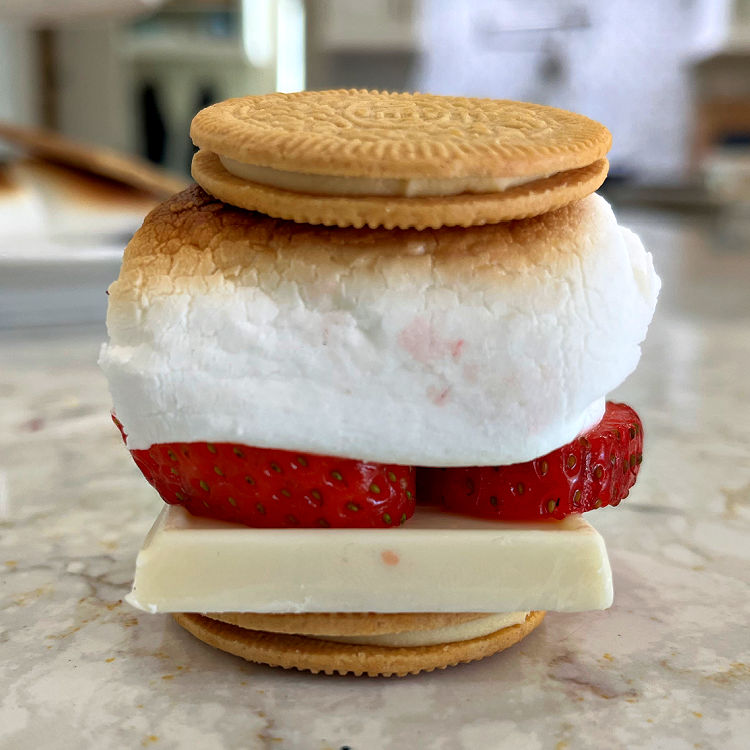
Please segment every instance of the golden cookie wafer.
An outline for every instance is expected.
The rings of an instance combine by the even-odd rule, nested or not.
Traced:
[[[295,221],[339,226],[436,227],[447,225],[469,226],[531,216],[559,207],[593,192],[605,178],[611,137],[606,127],[585,117],[551,107],[511,101],[350,90],[275,94],[227,100],[201,111],[193,120],[191,136],[202,151],[194,159],[193,176],[204,188],[226,202]]]
[[[380,635],[447,627],[458,625],[485,617],[484,613],[312,613],[277,614],[225,612],[206,614],[209,618],[247,629],[301,635]]]
[[[513,101],[357,90],[340,90],[274,94],[230,99],[199,111],[191,125],[191,136],[197,146],[248,163],[289,171],[327,175],[406,178],[423,177],[522,176],[578,168],[605,156],[612,138],[604,126],[578,114],[546,106]]]
[[[301,223],[348,227],[437,229],[442,226],[473,226],[533,217],[563,207],[596,191],[605,180],[608,169],[608,160],[602,159],[579,169],[562,172],[541,180],[512,188],[499,193],[473,194],[467,193],[451,196],[405,198],[382,196],[325,196],[298,193],[247,181],[228,173],[214,153],[200,151],[193,157],[192,174],[196,181],[207,191],[220,200],[245,209],[258,211],[271,216]]]
[[[404,676],[478,660],[499,652],[517,643],[541,623],[545,612],[530,612],[524,623],[505,628],[471,640],[419,647],[387,647],[341,644],[309,637],[244,629],[194,613],[179,613],[172,615],[177,623],[207,644],[250,661],[288,669],[293,668],[316,673],[379,676]]]

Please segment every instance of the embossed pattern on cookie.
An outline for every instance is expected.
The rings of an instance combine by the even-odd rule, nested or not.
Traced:
[[[190,134],[201,150],[194,156],[192,172],[197,183],[220,200],[278,218],[330,226],[424,228],[479,225],[529,217],[554,210],[594,192],[606,177],[608,164],[605,158],[612,138],[604,126],[578,114],[540,105],[509,101],[351,90],[276,94],[227,100],[197,113]]]
[[[360,91],[324,91],[260,96],[231,99],[204,109],[194,117],[190,134],[198,147],[244,162],[295,172],[365,177],[511,177],[554,172],[586,166],[606,155],[612,140],[605,126],[580,115],[547,106],[513,101]]]

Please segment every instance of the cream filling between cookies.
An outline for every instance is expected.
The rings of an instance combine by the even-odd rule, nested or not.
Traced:
[[[502,192],[511,188],[544,179],[555,173],[516,177],[407,178],[376,178],[324,175],[293,172],[243,163],[222,155],[217,155],[226,170],[235,176],[245,180],[268,186],[296,192],[321,195],[356,196],[429,197],[458,195],[464,193],[476,194]]]
[[[442,627],[429,630],[406,631],[394,634],[341,636],[333,635],[306,636],[314,639],[346,644],[379,646],[390,647],[415,647],[465,641],[484,636],[502,629],[524,623],[529,612],[520,611],[516,612],[493,614],[457,625]]]

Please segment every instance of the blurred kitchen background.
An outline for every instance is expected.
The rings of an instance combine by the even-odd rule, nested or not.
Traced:
[[[750,0],[467,0],[56,0],[0,0],[0,329],[103,321],[106,285],[115,277],[123,248],[147,209],[188,182],[192,148],[187,131],[196,110],[226,97],[310,88],[359,87],[528,100],[575,110],[606,123],[613,133],[610,176],[603,190],[610,200],[639,219],[704,233],[703,241],[727,254],[745,254],[750,236]]]

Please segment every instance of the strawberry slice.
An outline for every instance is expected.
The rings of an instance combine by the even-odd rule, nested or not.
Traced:
[[[131,454],[142,473],[167,503],[182,505],[193,514],[258,527],[391,527],[403,523],[414,513],[415,475],[413,467],[362,462],[354,460],[225,443],[171,443],[154,445],[146,450],[131,450]],[[122,426],[113,415],[114,421],[125,438]]]
[[[625,404],[608,403],[601,423],[561,448],[533,461],[505,466],[437,469],[418,468],[417,485],[420,502],[442,503],[450,510],[465,514],[502,520],[522,521],[549,518],[561,519],[569,515],[608,505],[616,506],[626,496],[636,480],[642,459],[643,441],[642,423],[635,411]]]

